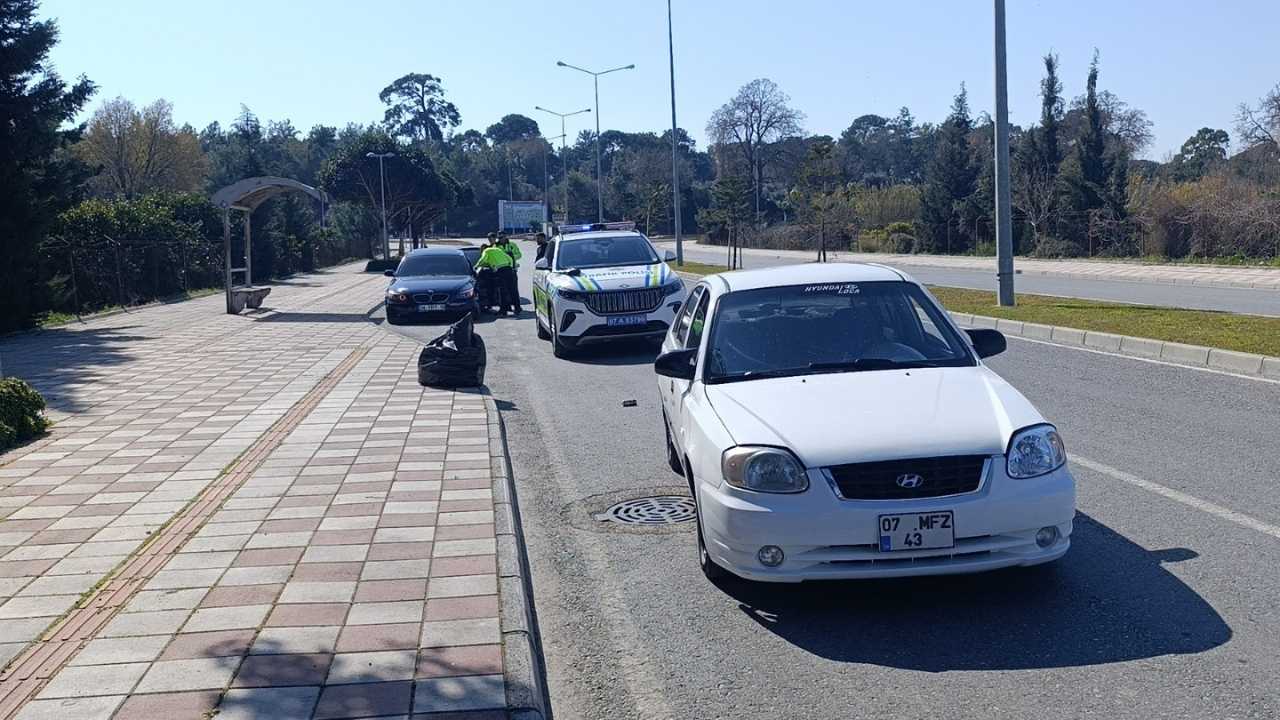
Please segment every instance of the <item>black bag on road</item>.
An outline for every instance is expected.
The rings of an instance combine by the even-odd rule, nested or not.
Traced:
[[[428,343],[421,352],[418,363],[418,381],[422,386],[450,389],[483,385],[487,358],[483,339],[473,331],[473,318],[468,315],[452,325],[445,333]]]

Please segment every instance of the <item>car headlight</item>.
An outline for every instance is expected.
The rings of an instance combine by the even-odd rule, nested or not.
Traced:
[[[386,295],[387,302],[400,304],[408,303],[410,298],[407,293],[392,291],[388,291]]]
[[[1066,461],[1065,445],[1056,429],[1048,423],[1029,427],[1014,433],[1007,454],[1007,475],[1012,478],[1024,479],[1046,474],[1060,468]]]
[[[792,453],[780,448],[756,446],[741,446],[727,449],[722,456],[722,472],[726,482],[735,487],[747,490],[770,493],[797,493],[808,489],[808,480],[804,468]]]
[[[476,294],[474,286],[469,285],[458,291],[457,298],[465,300],[474,298]]]
[[[566,300],[578,302],[586,301],[587,293],[581,291],[558,288],[556,291],[557,296]]]
[[[673,275],[673,279],[663,286],[664,296],[668,296],[679,292],[684,289],[684,284],[682,279],[678,276]]]

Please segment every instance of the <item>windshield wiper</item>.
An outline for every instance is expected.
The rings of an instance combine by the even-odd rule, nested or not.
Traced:
[[[715,377],[707,381],[711,383],[722,383],[751,380],[786,377],[809,374],[813,372],[811,368],[786,368],[782,369],[753,370],[735,374]]]
[[[886,358],[860,358],[855,360],[828,362],[817,362],[808,364],[809,369],[818,371],[827,370],[845,370],[858,371],[896,369],[929,368],[939,367],[938,363],[924,360],[912,360],[898,361]]]

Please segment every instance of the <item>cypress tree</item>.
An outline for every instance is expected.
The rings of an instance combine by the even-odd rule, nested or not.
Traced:
[[[962,83],[960,93],[955,96],[950,114],[939,129],[936,150],[926,174],[925,186],[921,196],[920,216],[921,250],[928,252],[961,252],[972,247],[971,230],[967,231],[963,222],[959,222],[962,205],[975,192],[978,172],[969,143],[969,137],[973,124],[967,100],[967,92]]]

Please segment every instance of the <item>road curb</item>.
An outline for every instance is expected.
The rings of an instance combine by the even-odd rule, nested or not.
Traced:
[[[504,678],[508,716],[525,720],[543,720],[549,717],[549,698],[545,681],[545,671],[535,611],[532,604],[532,591],[527,558],[503,420],[495,400],[486,388],[484,394],[490,442],[489,450],[495,518]]]
[[[1155,359],[1174,364],[1212,369],[1242,375],[1280,380],[1280,358],[1147,338],[1001,319],[964,313],[950,313],[955,322],[962,326],[978,328],[994,328],[1007,335],[1049,342],[1060,345],[1100,350],[1117,354],[1147,359]]]
[[[1159,360],[1174,364],[1218,370],[1235,374],[1280,380],[1280,357],[1275,357],[1146,338],[998,318],[950,311],[951,318],[959,325],[968,327],[996,329],[1006,335],[1043,341],[1066,346],[1100,350],[1126,356]],[[697,282],[706,276],[683,272],[677,272],[684,279]]]

